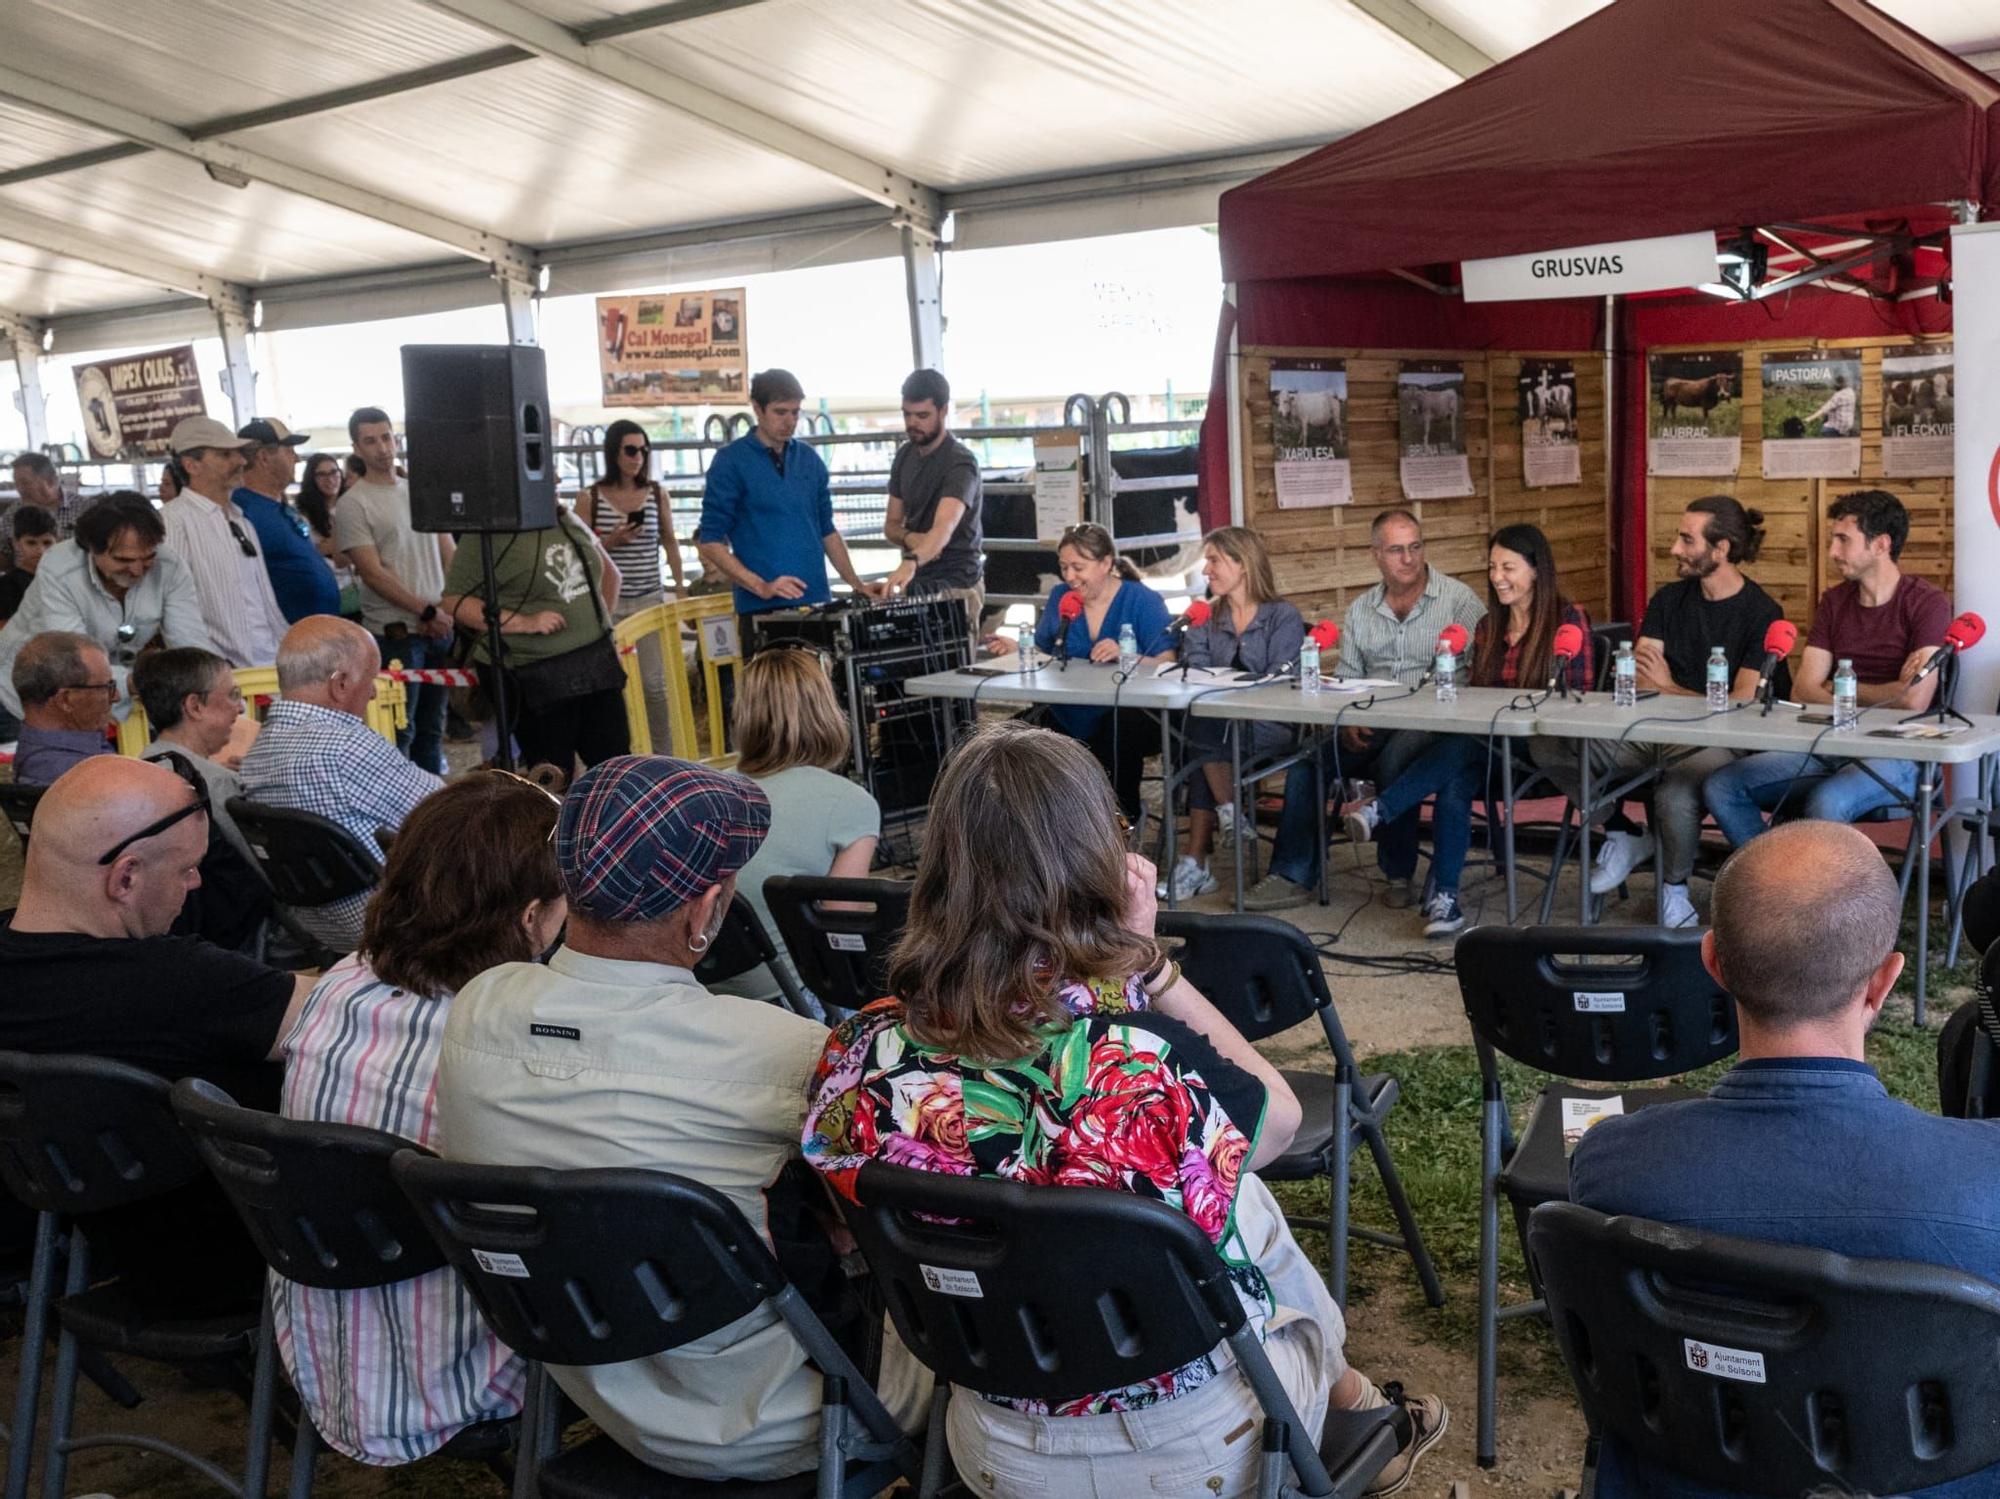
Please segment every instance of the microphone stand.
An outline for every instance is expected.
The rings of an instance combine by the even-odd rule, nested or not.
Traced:
[[[1972,721],[1949,704],[1946,692],[1946,683],[1940,679],[1931,707],[1900,719],[1900,723],[1932,722],[1941,727],[1953,720],[1967,727],[1972,727]],[[1919,674],[1918,681],[1926,674],[1936,674],[1941,676],[1949,662],[1937,660],[1934,672],[1928,671]],[[1957,653],[1954,649],[1951,656],[1954,661]]]

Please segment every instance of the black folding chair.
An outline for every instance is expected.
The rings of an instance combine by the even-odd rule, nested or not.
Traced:
[[[1496,1060],[1499,1054],[1559,1079],[1622,1084],[1677,1076],[1734,1054],[1738,1044],[1734,1003],[1701,966],[1699,930],[1643,927],[1536,927],[1517,929],[1486,925],[1463,933],[1455,948],[1455,966],[1480,1065],[1482,1161],[1477,1459],[1486,1468],[1495,1462],[1498,1322],[1545,1312],[1540,1299],[1503,1307],[1499,1300],[1499,1199],[1508,1198],[1524,1241],[1528,1213],[1543,1202],[1569,1200],[1569,1149],[1565,1116],[1576,1103],[1624,1112],[1698,1095],[1679,1087],[1607,1091],[1556,1081],[1542,1087],[1516,1140]]]
[[[1318,952],[1299,928],[1269,916],[1160,912],[1155,926],[1160,937],[1184,943],[1179,956],[1185,977],[1250,1041],[1259,1041],[1316,1018],[1335,1064],[1332,1072],[1287,1070],[1282,1074],[1301,1104],[1304,1119],[1288,1153],[1258,1170],[1266,1182],[1327,1178],[1330,1190],[1329,1215],[1320,1219],[1287,1218],[1292,1224],[1326,1233],[1329,1243],[1329,1286],[1339,1304],[1346,1306],[1349,1237],[1401,1250],[1410,1256],[1430,1305],[1443,1305],[1444,1294],[1384,1137],[1383,1125],[1401,1092],[1394,1076],[1360,1073],[1329,990]],[[1349,1220],[1352,1155],[1364,1144],[1368,1147],[1399,1225],[1398,1234],[1354,1225]]]
[[[422,1150],[397,1135],[361,1126],[291,1120],[239,1106],[222,1090],[201,1079],[182,1079],[171,1091],[173,1110],[271,1269],[288,1281],[326,1291],[356,1291],[396,1284],[446,1268],[446,1259],[390,1173],[389,1162],[398,1150]],[[437,1455],[492,1461],[513,1445],[522,1423],[506,1419],[463,1428]],[[302,1409],[293,1446],[290,1499],[306,1499],[312,1488],[316,1457],[325,1444]],[[532,1464],[515,1465],[516,1499],[532,1499]]]
[[[1601,1440],[1679,1478],[1744,1495],[1904,1494],[1991,1469],[2000,1482],[2000,1390],[1994,1351],[2000,1344],[2000,1286],[1961,1271],[1924,1263],[1852,1258],[1828,1251],[1735,1238],[1553,1203],[1533,1211],[1526,1247],[1547,1295],[1557,1339],[1591,1429],[1583,1493],[1593,1493]]]
[[[37,804],[47,788],[10,782],[0,783],[0,814],[13,829],[19,840],[23,856],[27,852],[31,827]]]
[[[542,1499],[672,1499],[676,1496],[742,1494],[747,1499],[860,1499],[919,1471],[919,1455],[870,1385],[780,1268],[763,1240],[726,1197],[703,1184],[663,1172],[632,1169],[558,1170],[455,1164],[406,1150],[391,1160],[395,1178],[503,1341],[538,1365],[595,1366],[651,1357],[709,1335],[765,1305],[780,1316],[824,1378],[819,1472],[755,1485],[676,1479],[633,1458],[604,1435],[554,1457],[547,1417],[522,1455],[538,1462]],[[535,1410],[552,1413],[556,1401],[538,1367]]]
[[[257,859],[258,868],[270,885],[279,904],[295,912],[325,905],[374,889],[381,876],[380,856],[334,821],[303,810],[275,807],[239,795],[228,799],[227,809]]]
[[[238,1312],[190,1317],[141,1303],[118,1278],[93,1284],[88,1244],[74,1217],[125,1207],[173,1190],[202,1176],[202,1163],[169,1106],[169,1083],[151,1072],[93,1057],[0,1052],[0,1182],[38,1216],[5,1491],[6,1499],[25,1499],[39,1406],[43,1346],[51,1313],[60,1331],[44,1462],[43,1493],[49,1499],[63,1495],[70,1452],[102,1447],[131,1447],[173,1458],[239,1499],[264,1499],[273,1408],[275,1358],[268,1306],[259,1295]],[[79,1356],[85,1347],[178,1366],[249,1367],[249,1427],[244,1468],[239,1479],[191,1451],[156,1437],[114,1433],[72,1436]],[[65,1229],[69,1240],[66,1279],[59,1297],[54,1285],[59,1233]]]
[[[896,1330],[912,1353],[943,1380],[972,1392],[1055,1403],[1132,1384],[1177,1369],[1227,1344],[1264,1409],[1263,1494],[1357,1497],[1399,1449],[1398,1411],[1329,1412],[1317,1449],[1255,1336],[1224,1263],[1198,1225],[1175,1208],[1128,1193],[1083,1187],[1031,1187],[1015,1182],[921,1172],[871,1161],[859,1171],[850,1225],[884,1293]],[[944,1405],[950,1393],[942,1384],[934,1400],[920,1499],[939,1493],[951,1470],[944,1443]]]
[[[824,876],[779,876],[765,881],[764,898],[802,985],[828,1006],[854,1011],[888,994],[886,971],[889,953],[907,922],[911,885],[907,882],[876,878],[846,879]],[[842,902],[862,909],[828,907],[827,902]]]
[[[785,1007],[795,1014],[814,1019],[820,1018],[809,1005],[750,902],[741,894],[735,895],[722,927],[693,973],[705,986],[723,982],[749,972],[761,965],[767,966],[780,989]]]

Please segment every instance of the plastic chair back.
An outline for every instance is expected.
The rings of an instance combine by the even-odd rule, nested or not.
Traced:
[[[1563,1354],[1590,1425],[1648,1463],[1703,1484],[1744,1494],[1906,1493],[2000,1465],[2000,1288],[1961,1271],[1913,1262],[1857,1259],[1822,1250],[1733,1238],[1553,1203],[1534,1209],[1527,1239]]]
[[[721,928],[693,972],[696,978],[706,985],[736,978],[760,966],[774,962],[779,955],[753,908],[742,894],[737,894],[733,899]]]
[[[1465,1010],[1478,1045],[1547,1073],[1587,1082],[1635,1082],[1682,1074],[1734,1054],[1738,1044],[1734,1002],[1701,966],[1699,930],[1640,927],[1480,926],[1461,935],[1453,954]]]
[[[1315,1017],[1332,1004],[1317,951],[1304,931],[1268,915],[1211,914],[1164,910],[1158,913],[1155,930],[1162,939],[1180,940],[1186,945],[1177,956],[1185,976],[1247,1039],[1263,1040]]]
[[[856,1010],[886,995],[888,955],[907,922],[911,884],[885,879],[844,879],[827,876],[779,876],[765,881],[764,897],[801,983],[824,1003]],[[830,901],[868,904],[866,909],[830,909],[821,904]]]
[[[649,1357],[720,1330],[789,1286],[766,1245],[729,1200],[709,1187],[668,1173],[634,1169],[559,1170],[458,1164],[408,1150],[394,1156],[390,1170],[450,1264],[463,1276],[483,1314],[502,1341],[524,1357],[556,1365],[601,1365]]]
[[[0,814],[13,829],[20,841],[23,854],[27,851],[32,823],[37,805],[45,791],[44,787],[7,782],[0,784]]]
[[[99,1212],[152,1198],[200,1177],[203,1167],[192,1143],[178,1125],[169,1102],[170,1085],[157,1075],[122,1063],[94,1057],[0,1052],[0,1179],[18,1200],[35,1211],[66,1215]]]
[[[446,1260],[390,1173],[389,1162],[398,1150],[420,1148],[393,1134],[361,1126],[291,1120],[238,1106],[224,1091],[201,1079],[184,1079],[172,1088],[173,1109],[268,1264],[286,1279],[323,1290],[354,1290],[398,1283],[443,1267]]]
[[[306,908],[324,905],[373,889],[381,876],[380,860],[341,825],[311,812],[267,805],[239,795],[228,799],[227,810],[256,856],[259,867],[281,904]]]

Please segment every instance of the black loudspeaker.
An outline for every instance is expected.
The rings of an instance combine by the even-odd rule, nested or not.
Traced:
[[[551,438],[544,351],[538,347],[509,345],[407,345],[402,348],[407,458],[413,528],[423,532],[510,533],[540,530],[557,525],[556,478]]]

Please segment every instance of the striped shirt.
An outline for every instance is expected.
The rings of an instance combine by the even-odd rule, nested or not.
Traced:
[[[653,485],[651,495],[633,516],[621,511],[608,499],[600,495],[598,485],[593,485],[580,496],[578,511],[601,539],[607,537],[628,519],[637,518],[641,524],[637,533],[626,541],[605,547],[620,575],[619,599],[626,600],[653,595],[663,588],[661,518],[665,500],[657,484]]]
[[[1347,610],[1340,640],[1338,672],[1343,677],[1393,678],[1406,686],[1414,686],[1434,662],[1438,637],[1447,625],[1458,622],[1470,635],[1486,612],[1484,604],[1463,582],[1430,566],[1424,592],[1408,615],[1400,618],[1386,605],[1386,584],[1379,583],[1357,598]]]
[[[314,1425],[329,1445],[357,1461],[385,1465],[404,1464],[431,1454],[467,1425],[512,1417],[522,1408],[524,1364],[487,1328],[463,1282],[448,1266],[398,1284],[357,1291],[327,1291],[271,1277],[276,1345]],[[365,1126],[433,1146],[436,1138],[435,1087],[439,1051],[452,995],[422,996],[385,984],[357,953],[330,969],[309,996],[289,1040],[281,1112],[285,1118]]]
[[[289,626],[273,590],[254,526],[232,501],[217,502],[189,490],[166,504],[162,511],[167,545],[184,560],[193,576],[197,599],[216,651],[236,667],[264,666],[275,663],[278,645]]]

